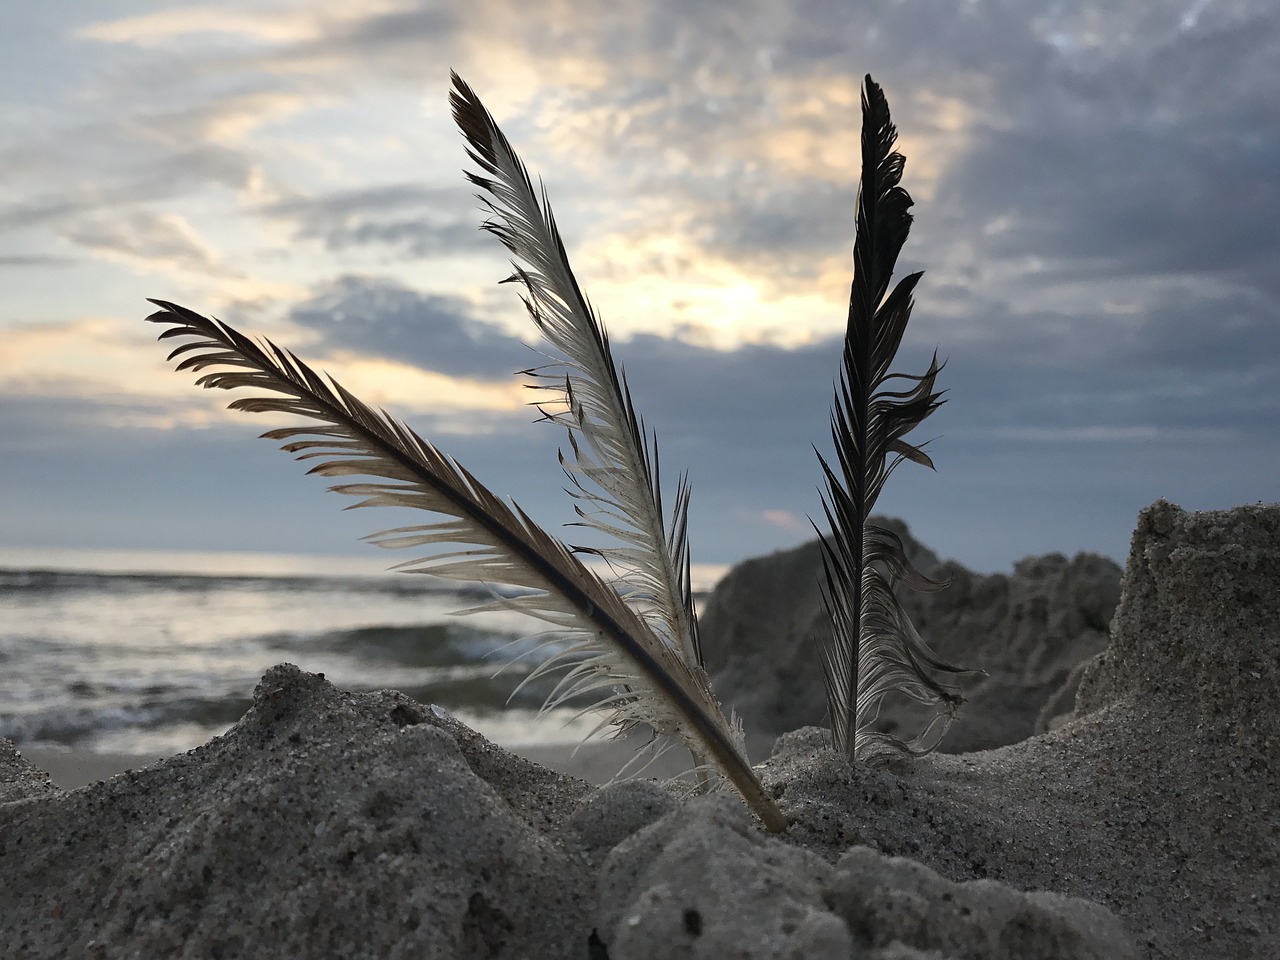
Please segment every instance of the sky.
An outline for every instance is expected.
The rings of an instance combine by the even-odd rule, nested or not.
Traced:
[[[830,449],[828,418],[847,312],[858,169],[859,83],[868,72],[884,87],[898,128],[916,220],[898,271],[926,270],[895,371],[922,373],[937,350],[948,402],[910,437],[928,441],[936,472],[907,463],[891,477],[878,504],[939,554],[982,572],[1005,572],[1024,555],[1094,551],[1123,561],[1139,509],[1161,497],[1196,511],[1278,499],[1280,448],[1280,14],[1272,0],[1098,3],[1033,0],[771,0],[767,2],[420,0],[196,3],[124,1],[0,5],[0,546],[369,553],[358,537],[420,518],[356,511],[257,434],[279,423],[224,410],[229,394],[199,390],[167,365],[145,297],[172,300],[288,346],[368,401],[388,408],[554,532],[574,518],[555,453],[565,440],[555,425],[538,424],[518,372],[539,362],[536,336],[508,276],[506,252],[486,233],[447,100],[451,68],[475,88],[548,193],[579,280],[604,320],[640,411],[657,436],[666,480],[688,471],[693,490],[689,527],[694,563],[729,563],[808,540],[822,514],[817,450]]]

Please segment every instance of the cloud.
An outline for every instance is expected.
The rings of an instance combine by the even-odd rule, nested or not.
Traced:
[[[763,510],[760,515],[765,522],[791,533],[811,534],[814,529],[806,518],[800,517],[787,510]]]
[[[294,238],[302,240],[318,240],[328,251],[339,252],[355,248],[383,246],[400,250],[408,257],[419,258],[449,256],[476,249],[493,249],[493,243],[478,230],[474,218],[463,222],[438,212],[455,206],[459,190],[427,187],[419,184],[403,183],[336,191],[318,197],[295,197],[259,207],[260,215],[292,227]]]
[[[411,417],[432,437],[461,434],[471,437],[507,433],[524,421],[528,398],[521,384],[510,378],[499,381],[486,380],[424,370],[410,364],[340,352],[325,363],[344,387],[374,407],[395,409],[399,418]]]
[[[258,88],[220,94],[216,98],[170,110],[138,113],[129,118],[127,125],[131,133],[142,135],[151,142],[165,145],[180,154],[194,142],[206,147],[221,146],[232,150],[247,141],[254,132],[317,106],[323,100],[302,93],[262,86]]]
[[[514,371],[537,364],[539,356],[523,347],[521,340],[476,317],[474,309],[462,298],[421,293],[390,280],[346,275],[325,286],[317,294],[288,310],[288,320],[320,336],[320,348],[342,349],[416,365],[420,369],[456,376],[487,379],[509,379]]]
[[[41,254],[28,255],[19,254],[15,255],[0,255],[0,268],[53,267],[62,267],[74,265],[77,261],[72,258]]]
[[[1275,240],[1267,212],[1279,202],[1269,172],[1278,160],[1262,73],[1277,30],[1275,16],[1235,16],[1209,7],[1189,22],[1154,4],[1033,13],[1011,0],[976,5],[914,4],[851,19],[837,3],[774,3],[751,11],[707,6],[675,16],[669,2],[619,10],[591,4],[573,16],[557,7],[523,10],[516,31],[508,4],[489,1],[462,5],[383,4],[326,16],[291,9],[261,14],[202,7],[89,28],[99,41],[233,33],[257,44],[239,52],[214,47],[190,72],[240,70],[260,87],[173,113],[177,126],[243,139],[255,125],[350,92],[350,83],[404,85],[445,79],[433,52],[453,57],[483,40],[491,52],[475,58],[483,93],[527,156],[546,173],[580,270],[608,277],[599,291],[629,306],[609,311],[621,331],[685,324],[724,331],[744,327],[795,344],[797,316],[805,338],[836,330],[847,271],[856,170],[857,89],[864,66],[889,89],[923,226],[907,251],[908,262],[961,287],[978,286],[992,270],[1008,281],[1082,283],[1143,273],[1214,272],[1266,290]],[[288,197],[258,209],[333,253],[390,250],[414,257],[440,256],[484,241],[449,215],[432,214],[437,188],[401,182]],[[550,61],[563,57],[593,64],[578,76],[548,70]],[[1257,132],[1237,149],[1215,150],[1247,122]],[[751,287],[750,296],[719,297],[709,287]],[[649,290],[655,262],[668,304]],[[1227,100],[1203,91],[1224,86],[1238,94]]]
[[[454,17],[444,5],[369,0],[342,8],[283,5],[273,10],[227,8],[209,5],[167,10],[86,25],[77,34],[85,40],[163,51],[181,50],[193,54],[195,69],[206,75],[240,76],[259,72],[303,82],[311,89],[350,90],[373,76],[422,76],[431,70],[438,74],[446,40],[455,36]]]
[[[224,409],[239,393],[197,391],[191,387],[192,375],[175,373],[163,360],[169,349],[152,343],[155,330],[106,318],[81,319],[11,327],[6,332],[6,349],[0,356],[1,403],[13,423],[48,424],[50,437],[90,429],[203,429],[231,423],[246,423],[243,414]],[[416,339],[426,353],[434,342],[432,335],[395,328],[383,339],[375,333],[379,319],[391,326],[411,315],[392,309],[377,314],[369,336],[342,328],[311,327],[322,335],[304,348],[291,338],[284,345],[298,349],[315,368],[330,369],[342,384],[367,402],[392,409],[402,417],[411,417],[428,436],[463,435],[474,437],[522,429],[530,418],[527,392],[506,366],[495,376],[481,364],[468,365],[458,359],[476,350],[477,344],[450,343],[443,337],[434,370],[393,349],[399,338]],[[292,417],[252,417],[252,425],[260,430],[295,422]],[[513,351],[519,343],[489,331],[492,341]],[[306,327],[309,313],[304,310],[293,319]],[[445,328],[461,326],[440,313]],[[74,423],[58,411],[75,409]]]
[[[943,185],[952,233],[969,222],[965,209],[982,210],[988,222],[1002,225],[983,242],[987,260],[1022,260],[1034,252],[1044,279],[1089,282],[1111,277],[1213,275],[1241,279],[1273,289],[1258,266],[1275,258],[1278,242],[1268,214],[1280,201],[1280,190],[1270,173],[1280,161],[1280,137],[1275,136],[1273,56],[1280,47],[1280,21],[1257,4],[1206,8],[1193,30],[1161,4],[1092,10],[1092,23],[1081,17],[1027,32],[1027,44],[1038,41],[1044,58],[1038,69],[993,72],[992,101],[1004,119],[954,162]]]
[[[439,432],[501,489],[520,489],[524,455],[544,455],[554,489],[556,430],[529,429],[511,371],[537,363],[513,288],[493,289],[505,258],[484,234],[457,173],[463,157],[445,103],[449,65],[473,82],[535,173],[544,175],[581,285],[600,309],[647,421],[659,431],[668,474],[689,467],[695,486],[695,547],[752,552],[802,535],[785,524],[818,508],[812,442],[823,448],[851,268],[859,83],[868,70],[885,86],[900,130],[917,220],[900,268],[926,268],[900,369],[921,370],[939,344],[950,401],[928,424],[942,476],[902,472],[885,495],[959,543],[954,554],[1082,544],[1106,521],[1123,547],[1134,509],[1161,492],[1212,506],[1215,489],[1245,496],[1273,479],[1280,370],[1276,76],[1280,22],[1269,0],[1170,6],[1155,0],[1048,6],[1024,0],[890,4],[852,14],[841,0],[765,0],[729,5],[408,1],[349,5],[182,4],[80,27],[75,44],[34,44],[10,74],[29,98],[0,157],[0,224],[14,235],[0,268],[67,264],[67,271],[9,269],[16,316],[58,317],[43,348],[25,327],[5,343],[6,398],[85,399],[78,417],[114,418],[111,433],[181,422],[221,430],[219,404],[163,370],[150,343],[122,357],[118,326],[88,319],[75,291],[94,290],[94,308],[134,295],[135,269],[167,269],[182,294],[235,311],[404,413],[429,436]],[[75,18],[62,14],[40,37],[76,34]],[[937,482],[964,504],[960,518],[946,517]]]
[[[158,203],[196,192],[206,186],[251,191],[259,181],[259,174],[253,162],[243,155],[212,144],[185,145],[173,152],[160,151],[141,158],[131,146],[110,142],[110,138],[104,138],[99,147],[115,161],[78,180],[59,168],[70,163],[68,156],[51,157],[48,178],[56,181],[66,177],[67,186],[51,193],[0,205],[0,227],[12,229],[58,224],[81,215],[98,215],[149,203]],[[77,134],[66,136],[63,146],[67,152],[82,137]]]
[[[183,218],[175,214],[157,214],[142,210],[106,218],[84,219],[64,227],[64,236],[69,240],[86,248],[98,256],[127,263],[149,271],[182,270],[207,273],[228,274],[222,256]]]
[[[166,46],[177,40],[193,36],[205,43],[210,35],[224,35],[246,40],[268,43],[303,42],[312,39],[324,28],[325,18],[317,12],[301,7],[285,8],[269,11],[233,8],[229,5],[190,5],[179,8],[160,10],[147,14],[85,24],[75,32],[78,38],[99,42],[154,47]],[[371,4],[361,3],[360,14],[370,9]]]
[[[104,390],[79,392],[72,383],[70,389],[59,389],[48,394],[0,391],[0,404],[5,409],[0,418],[0,450],[8,457],[40,457],[64,454],[81,443],[108,444],[112,435],[130,431],[157,435],[169,432],[186,434],[225,426],[230,422],[243,422],[243,418],[226,415],[226,411],[194,397],[176,396],[172,399]]]
[[[951,401],[929,424],[924,434],[1012,444],[1039,443],[1055,434],[1070,442],[1181,442],[1216,431],[1261,439],[1272,431],[1280,406],[1270,385],[1280,373],[1280,334],[1263,302],[1184,290],[1170,293],[1155,316],[1073,314],[1069,312],[1009,313],[1009,306],[989,303],[965,309],[986,309],[988,324],[982,339],[948,340],[942,354],[953,353],[942,377]],[[789,348],[764,341],[721,350],[677,336],[638,334],[614,339],[615,357],[624,367],[639,409],[661,436],[670,471],[696,463],[695,477],[712,473],[726,481],[748,475],[807,474],[786,464],[811,465],[813,443],[825,449],[827,413],[839,360],[839,341],[831,336]],[[289,311],[288,319],[321,336],[314,349],[388,358],[451,376],[502,384],[532,356],[517,338],[482,320],[465,300],[422,293],[386,280],[348,276]],[[935,332],[948,329],[921,303],[909,343],[895,368],[908,372],[926,367]],[[1194,322],[1213,309],[1222,320],[1212,327]]]
[[[7,326],[4,332],[5,349],[0,355],[0,380],[8,393],[53,398],[59,396],[89,397],[97,394],[153,395],[168,393],[161,387],[160,368],[147,362],[148,358],[143,351],[151,338],[140,324],[129,324],[103,317],[84,317],[79,319]]]

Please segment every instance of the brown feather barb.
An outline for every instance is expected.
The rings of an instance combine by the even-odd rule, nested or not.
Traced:
[[[227,325],[163,300],[151,301],[162,309],[147,319],[167,326],[160,339],[194,338],[171,351],[179,370],[199,373],[197,384],[207,388],[256,390],[259,394],[232,401],[232,409],[295,414],[315,423],[271,430],[264,434],[300,459],[320,461],[309,471],[324,476],[366,476],[375,481],[337,484],[331,490],[361,498],[354,506],[414,507],[448,518],[440,522],[385,531],[369,539],[384,547],[469,546],[402,564],[402,568],[449,578],[519,587],[534,591],[509,603],[560,628],[575,631],[583,658],[572,671],[571,689],[622,688],[626,691],[607,700],[616,722],[643,721],[712,760],[769,830],[782,830],[787,822],[758,780],[702,674],[690,668],[611,587],[515,505],[508,506],[463,467],[387,413],[369,407],[330,378],[319,375],[295,355],[267,341],[255,342]]]

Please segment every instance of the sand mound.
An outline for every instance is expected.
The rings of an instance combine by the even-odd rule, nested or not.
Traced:
[[[254,706],[233,731],[188,754],[90,788],[13,805],[0,812],[0,892],[8,947],[17,956],[49,957],[104,956],[236,957],[241,956],[501,956],[490,948],[504,942],[543,945],[547,956],[569,956],[584,920],[590,880],[572,845],[560,842],[564,821],[588,787],[500,751],[470,731],[395,692],[350,697],[317,676],[284,665],[268,671],[256,690]]]
[[[1121,570],[1111,559],[1090,554],[1033,556],[1020,561],[1010,574],[980,575],[954,562],[944,562],[916,540],[899,520],[876,518],[902,539],[909,559],[926,574],[951,580],[948,588],[933,594],[901,589],[898,597],[922,635],[941,656],[962,666],[982,668],[989,676],[965,682],[966,705],[940,746],[944,752],[961,753],[1015,743],[1049,728],[1073,706],[1079,666],[1108,646],[1107,629],[1119,599]],[[755,727],[776,737],[781,732],[826,721],[822,674],[813,669],[818,641],[829,629],[819,586],[822,579],[821,550],[816,540],[797,548],[744,562],[727,574],[707,602],[700,629],[708,668],[719,696]],[[920,729],[922,712],[907,698],[891,698],[882,704],[880,730]]]
[[[642,780],[594,788],[512,756],[458,724],[394,692],[353,696],[286,665],[265,674],[249,713],[231,732],[188,754],[66,794],[10,750],[0,757],[0,887],[0,952],[6,957],[193,957],[786,958],[1272,958],[1279,938],[1276,719],[1266,710],[1280,693],[1280,507],[1189,515],[1161,502],[1143,513],[1134,540],[1112,650],[1086,673],[1075,719],[1051,733],[987,753],[935,757],[882,769],[854,768],[822,747],[820,730],[802,730],[782,738],[761,771],[793,825],[780,838],[761,833],[732,795],[683,799],[676,788]]]

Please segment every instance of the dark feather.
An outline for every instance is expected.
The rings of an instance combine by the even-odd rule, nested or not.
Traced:
[[[483,172],[466,174],[484,193],[476,195],[490,215],[482,227],[500,239],[517,261],[512,279],[526,288],[525,305],[534,323],[558,355],[546,366],[529,371],[561,410],[545,417],[568,428],[571,456],[561,455],[561,463],[570,479],[580,525],[597,529],[619,545],[596,549],[618,574],[617,582],[655,630],[692,665],[701,667],[698,627],[690,590],[687,528],[688,478],[679,479],[669,525],[665,522],[656,442],[635,410],[624,374],[613,358],[608,335],[574,275],[544,189],[535,190],[525,166],[474,90],[454,73],[451,100],[455,121],[467,140],[469,156]]]
[[[824,509],[831,533],[823,537],[824,591],[832,630],[821,653],[835,747],[848,755],[866,757],[887,748],[923,752],[928,729],[910,742],[868,731],[884,695],[896,692],[940,709],[944,725],[962,698],[937,675],[963,672],[935,655],[919,636],[893,592],[898,581],[925,590],[941,589],[946,583],[927,579],[908,562],[899,538],[868,520],[886,479],[904,459],[933,468],[924,448],[903,438],[945,402],[934,384],[941,368],[935,355],[926,373],[916,376],[888,372],[909,320],[920,272],[904,277],[890,290],[895,264],[910,231],[912,199],[900,184],[905,158],[893,149],[897,134],[882,90],[868,75],[862,97],[862,172],[858,198],[853,282],[841,373],[832,414],[835,466],[820,457],[827,484]]]

